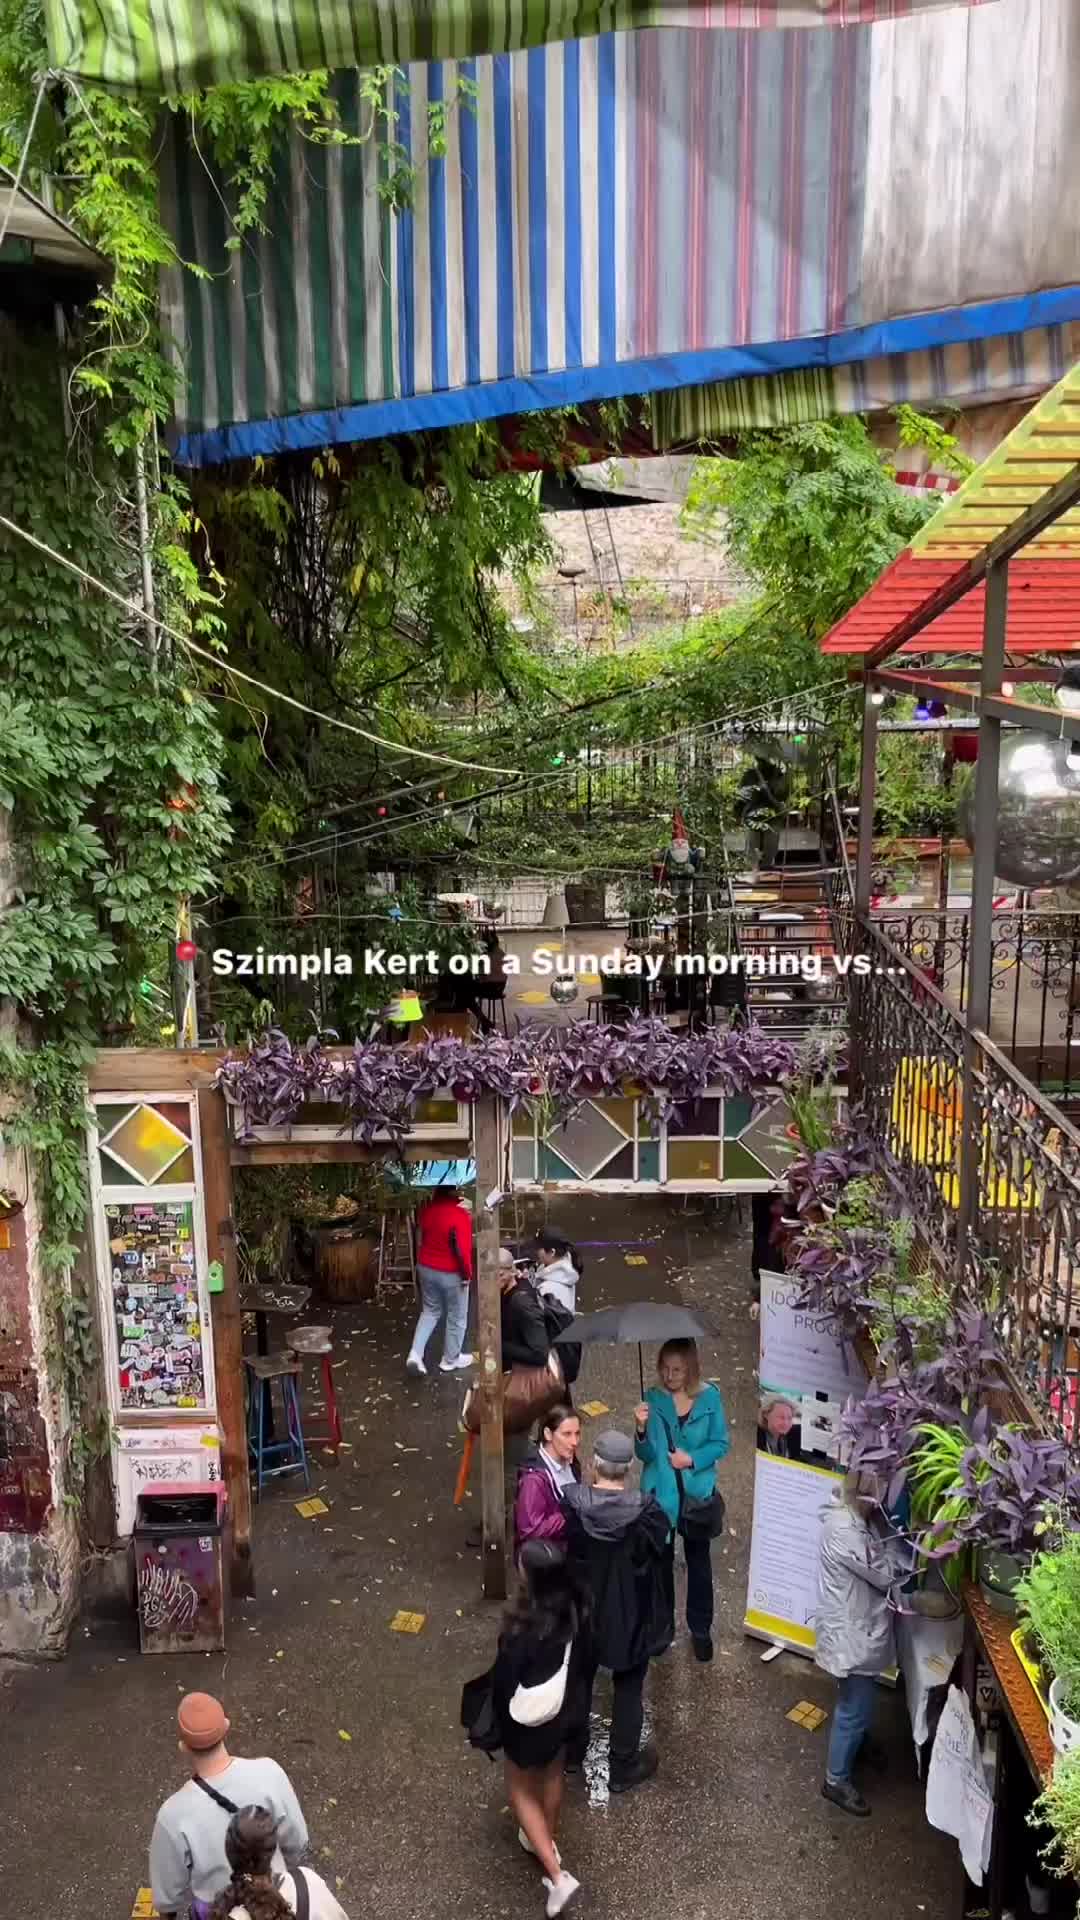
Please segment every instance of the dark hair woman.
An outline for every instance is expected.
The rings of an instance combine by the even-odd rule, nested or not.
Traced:
[[[311,1920],[348,1920],[343,1909],[323,1879],[312,1870],[298,1866],[276,1885],[271,1868],[277,1842],[277,1824],[272,1814],[262,1808],[250,1806],[234,1813],[225,1836],[225,1853],[232,1872],[231,1880],[210,1909],[210,1920],[294,1920],[294,1915]]]
[[[525,1851],[536,1856],[543,1870],[548,1920],[567,1909],[580,1891],[580,1884],[563,1866],[556,1844],[567,1744],[579,1740],[586,1714],[587,1630],[582,1594],[568,1569],[563,1549],[546,1540],[527,1541],[520,1558],[524,1584],[505,1618],[492,1677],[492,1695],[505,1762],[507,1796],[518,1823],[518,1839]]]
[[[519,1471],[514,1508],[515,1551],[518,1556],[527,1541],[541,1539],[563,1543],[566,1533],[566,1520],[561,1497],[566,1488],[579,1482],[581,1475],[577,1457],[581,1436],[580,1419],[570,1404],[562,1402],[551,1409],[540,1422],[535,1446],[526,1456]]]
[[[636,1412],[636,1452],[643,1465],[641,1491],[654,1494],[672,1528],[665,1571],[673,1632],[674,1628],[674,1564],[676,1532],[683,1536],[687,1573],[687,1624],[696,1657],[704,1663],[713,1658],[712,1629],[714,1609],[710,1539],[687,1525],[686,1501],[710,1502],[716,1494],[716,1465],[728,1452],[730,1440],[721,1394],[713,1384],[702,1381],[696,1343],[691,1339],[674,1339],[665,1343],[658,1356],[659,1384],[650,1388]]]
[[[553,1230],[545,1229],[537,1234],[537,1261],[536,1288],[542,1300],[552,1302],[573,1316],[576,1312],[577,1285],[585,1267],[578,1251],[566,1237]]]

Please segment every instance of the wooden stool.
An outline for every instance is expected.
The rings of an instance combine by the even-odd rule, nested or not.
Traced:
[[[487,994],[478,992],[476,996],[476,1004],[484,1010],[486,1016],[492,1023],[497,1029],[500,1012],[503,1034],[508,1038],[508,1030],[506,1008],[506,991],[500,994]]]
[[[303,1430],[297,1382],[301,1370],[300,1361],[287,1352],[261,1356],[245,1356],[244,1364],[249,1376],[249,1412],[248,1427],[249,1453],[255,1473],[256,1498],[260,1500],[264,1481],[272,1476],[293,1472],[303,1472],[306,1490],[310,1488],[310,1476]],[[269,1440],[267,1431],[274,1379],[280,1381],[286,1436],[282,1441]],[[266,1461],[280,1455],[286,1456],[276,1465],[268,1466]]]
[[[321,1375],[328,1425],[325,1431],[308,1432],[306,1439],[308,1446],[319,1444],[329,1449],[337,1462],[342,1438],[342,1430],[336,1398],[331,1357],[332,1353],[332,1337],[330,1328],[321,1326],[304,1326],[293,1328],[287,1337],[288,1347],[302,1360],[306,1356],[319,1356],[321,1367]]]

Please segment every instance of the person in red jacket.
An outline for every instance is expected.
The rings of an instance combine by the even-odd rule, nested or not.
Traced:
[[[439,1371],[449,1373],[472,1366],[473,1354],[462,1351],[468,1318],[469,1292],[473,1274],[473,1220],[456,1189],[442,1189],[421,1210],[418,1217],[417,1277],[423,1302],[405,1367],[412,1376],[426,1375],[425,1351],[441,1320],[445,1320],[444,1349]]]
[[[518,1477],[514,1512],[515,1558],[520,1559],[521,1549],[527,1541],[542,1539],[563,1543],[566,1532],[566,1520],[562,1502],[563,1492],[581,1479],[577,1457],[581,1438],[580,1419],[569,1404],[559,1403],[542,1420],[536,1446],[523,1462]]]

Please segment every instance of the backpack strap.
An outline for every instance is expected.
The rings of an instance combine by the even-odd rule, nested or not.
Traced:
[[[310,1893],[308,1881],[304,1869],[298,1865],[293,1876],[297,1899],[296,1910],[296,1920],[309,1920],[310,1914]]]
[[[219,1806],[231,1816],[237,1813],[239,1809],[234,1803],[211,1787],[205,1779],[196,1775],[193,1779],[193,1783]]]

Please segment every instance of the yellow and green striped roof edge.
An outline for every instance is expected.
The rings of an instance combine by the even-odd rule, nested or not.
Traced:
[[[1064,478],[1080,461],[1080,362],[1032,408],[992,454],[968,478],[964,484],[912,538],[909,550],[914,559],[964,561],[978,555]],[[1072,508],[1023,547],[1023,559],[1080,557],[1080,507]]]

